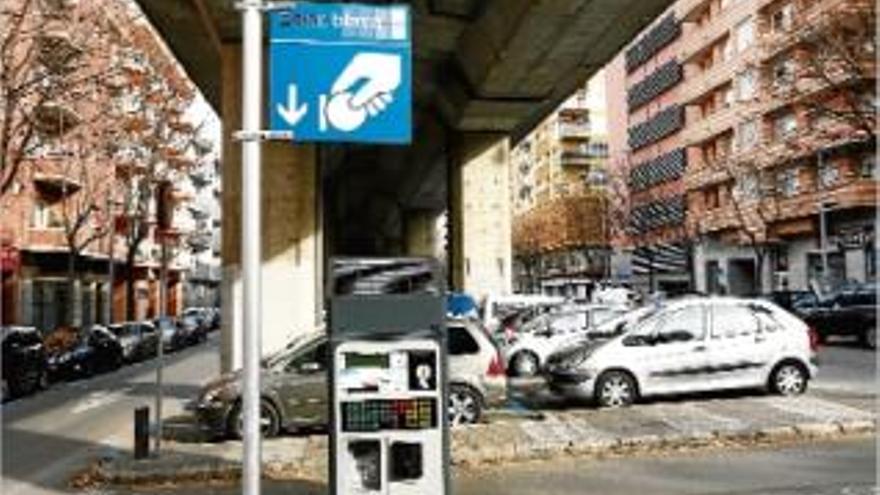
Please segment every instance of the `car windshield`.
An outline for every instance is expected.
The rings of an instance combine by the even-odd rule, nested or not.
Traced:
[[[261,363],[263,368],[273,368],[286,360],[298,350],[311,344],[317,340],[323,338],[323,334],[307,334],[298,336],[293,339],[283,348],[264,358]]]
[[[656,313],[658,308],[653,306],[641,308],[618,315],[599,324],[592,333],[604,335],[617,335],[629,332],[638,326],[639,323],[646,320]]]

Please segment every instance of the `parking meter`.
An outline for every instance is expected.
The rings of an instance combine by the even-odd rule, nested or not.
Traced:
[[[441,495],[447,493],[449,457],[448,422],[445,412],[447,392],[444,314],[445,301],[442,296],[430,294],[397,294],[393,295],[348,295],[331,298],[330,319],[331,365],[330,396],[332,400],[330,466],[332,493],[339,495]]]

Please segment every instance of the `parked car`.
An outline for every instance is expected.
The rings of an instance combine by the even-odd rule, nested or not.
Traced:
[[[873,284],[863,284],[843,288],[831,294],[826,298],[810,297],[803,298],[794,305],[793,309],[803,320],[817,331],[819,338],[823,341],[832,335],[848,335],[858,337],[863,345],[871,349],[876,349],[876,336],[877,286]]]
[[[175,320],[174,318],[166,316],[164,322],[162,318],[155,318],[152,322],[162,340],[163,352],[172,352],[187,346],[189,343],[188,337]]]
[[[533,294],[515,294],[499,296],[489,295],[483,303],[482,312],[483,324],[492,334],[501,327],[503,321],[511,315],[526,310],[532,310],[541,313],[557,308],[565,302],[564,297]]]
[[[594,399],[600,406],[611,407],[627,406],[642,397],[737,388],[765,387],[778,394],[793,395],[804,392],[817,371],[815,334],[800,319],[771,302],[754,299],[722,298],[685,298],[659,308],[623,334],[605,341],[593,341],[557,353],[548,359],[547,382],[552,391],[565,397]]]
[[[123,351],[123,357],[126,362],[134,362],[150,358],[156,355],[157,351],[158,333],[154,324],[148,321],[140,322],[127,322],[118,324],[110,325],[109,328],[119,340]]]
[[[768,299],[784,309],[789,311],[793,311],[800,306],[818,300],[815,292],[804,290],[777,290],[762,297]]]
[[[265,436],[275,436],[282,430],[315,425],[326,425],[328,419],[327,368],[329,358],[327,336],[322,331],[296,338],[284,349],[263,361],[261,380],[263,401],[262,406],[262,429]],[[479,421],[485,408],[502,404],[506,397],[506,378],[501,358],[496,347],[476,320],[452,320],[447,323],[450,384],[449,407],[450,420],[454,424]],[[241,437],[241,374],[236,372],[225,374],[204,386],[196,400],[190,405],[204,429],[216,436]]]
[[[201,321],[198,317],[192,314],[188,314],[178,319],[177,324],[183,338],[187,345],[193,345],[204,341],[207,337],[206,330]]]
[[[119,339],[106,327],[99,325],[95,325],[87,330],[79,333],[78,340],[68,348],[59,350],[48,357],[48,367],[50,378],[54,380],[65,380],[91,376],[97,373],[109,371],[119,368],[123,363],[123,350]]]
[[[505,333],[505,341],[502,347],[507,369],[512,374],[523,377],[534,376],[542,370],[548,356],[554,352],[588,338],[588,331],[606,321],[627,312],[623,307],[600,305],[579,305],[540,315],[525,323],[517,331]]]
[[[0,330],[0,347],[2,347],[2,376],[0,376],[0,388],[2,388],[2,400],[28,395],[48,386],[48,377],[45,352],[41,335],[34,327],[18,326],[2,326]]]

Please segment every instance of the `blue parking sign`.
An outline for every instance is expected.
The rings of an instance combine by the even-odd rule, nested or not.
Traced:
[[[378,6],[374,5],[295,2],[290,8],[271,11],[269,15],[270,55],[270,126],[272,131],[292,131],[295,141],[383,143],[405,144],[411,142],[411,113],[412,99],[410,10],[406,5]]]

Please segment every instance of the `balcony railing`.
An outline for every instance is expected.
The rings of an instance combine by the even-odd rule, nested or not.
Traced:
[[[561,123],[559,126],[559,135],[561,139],[588,139],[591,135],[591,129],[589,124],[583,123]]]
[[[708,69],[692,74],[687,74],[677,93],[681,103],[688,104],[715,89],[733,80],[737,72],[756,60],[758,51],[754,45],[745,51],[728,60],[716,63]]]
[[[756,102],[738,102],[721,108],[706,116],[696,116],[692,119],[688,116],[688,124],[680,136],[686,145],[698,144],[718,135],[731,130],[740,122],[748,116],[753,115],[757,109]]]
[[[627,72],[632,72],[647,61],[654,55],[679,37],[681,33],[681,23],[676,17],[675,13],[670,13],[652,28],[643,36],[630,48],[625,53],[625,63]]]

